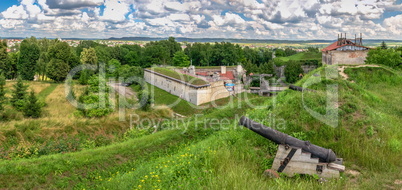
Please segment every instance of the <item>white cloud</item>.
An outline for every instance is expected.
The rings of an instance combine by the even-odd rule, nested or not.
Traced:
[[[402,14],[400,15],[399,15],[385,19],[383,23],[387,30],[388,30],[394,34],[397,35],[401,35],[402,33]]]
[[[122,22],[126,20],[126,16],[130,11],[130,5],[122,1],[118,0],[106,0],[104,4],[105,7],[103,15],[100,18],[103,20],[115,22]]]

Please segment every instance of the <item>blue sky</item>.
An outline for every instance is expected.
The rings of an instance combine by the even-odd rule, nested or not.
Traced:
[[[238,38],[261,39],[335,39],[338,33],[347,33],[351,36],[357,33],[363,33],[365,38],[397,39],[402,40],[402,0],[294,0],[290,1],[276,0],[149,0],[2,0],[0,7],[0,37],[27,37],[32,36],[53,38],[54,37],[101,38],[135,36],[162,37],[168,36],[202,38]]]

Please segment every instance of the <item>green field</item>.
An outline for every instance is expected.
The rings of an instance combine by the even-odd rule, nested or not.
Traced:
[[[288,90],[282,92],[275,98],[253,96],[236,100],[227,99],[218,104],[223,107],[198,110],[182,104],[178,107],[158,109],[147,112],[127,109],[126,114],[138,114],[143,122],[134,123],[134,129],[129,129],[129,121],[119,123],[117,113],[101,119],[87,119],[74,116],[74,108],[62,99],[63,86],[59,85],[53,90],[52,84],[32,83],[36,92],[45,96],[47,115],[37,120],[21,119],[0,124],[0,139],[2,143],[15,144],[28,147],[37,140],[36,136],[43,138],[41,142],[57,142],[64,138],[60,134],[83,137],[77,142],[85,142],[85,136],[90,141],[97,142],[90,134],[103,135],[110,138],[110,142],[80,149],[74,152],[64,152],[32,156],[25,158],[14,157],[0,160],[0,189],[54,189],[58,188],[79,189],[402,189],[401,157],[402,153],[402,109],[400,91],[402,87],[402,73],[393,70],[380,68],[348,68],[345,72],[350,76],[349,81],[340,78],[324,79],[325,68],[321,67],[304,77],[297,85],[301,86],[312,79],[321,81],[309,87],[316,91],[304,93]],[[340,179],[331,179],[323,183],[317,180],[317,176],[306,176],[300,175],[290,178],[283,175],[278,179],[272,179],[262,176],[263,171],[270,168],[276,152],[276,145],[251,131],[237,125],[239,117],[243,115],[296,137],[335,151],[339,157],[343,158],[347,170]],[[326,114],[326,85],[338,85],[338,104],[330,110],[337,110],[339,121],[337,127],[330,127],[312,116],[304,106],[318,113]],[[172,96],[167,97],[166,92],[155,88],[156,105],[168,104],[176,99]],[[177,119],[169,117],[171,112],[187,112],[187,118]],[[153,127],[152,121],[161,121],[156,132],[149,132],[144,126]]]
[[[275,58],[284,61],[288,61],[292,60],[296,61],[303,60],[317,60],[321,61],[322,57],[321,58],[322,54],[321,52],[316,53],[312,52],[301,52],[288,57],[279,57]]]

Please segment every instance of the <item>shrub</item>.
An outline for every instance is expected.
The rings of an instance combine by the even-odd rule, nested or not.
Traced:
[[[18,83],[14,84],[14,89],[12,93],[12,97],[10,101],[13,107],[20,111],[22,110],[25,104],[27,93],[27,87],[29,86],[24,85],[23,81],[21,77],[18,77],[17,82]]]
[[[24,106],[23,110],[24,116],[34,118],[38,118],[41,116],[42,112],[42,106],[38,101],[37,97],[35,95],[33,90],[31,90],[29,98],[28,98],[26,103]]]

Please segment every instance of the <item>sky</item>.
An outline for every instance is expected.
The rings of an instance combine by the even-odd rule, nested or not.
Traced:
[[[306,39],[335,39],[339,33],[347,33],[348,37],[352,37],[356,34],[363,33],[363,38],[370,39],[391,39],[402,40],[402,0],[259,0],[0,0],[0,37],[28,37],[32,36],[54,38],[98,38],[121,37],[163,37],[218,38],[273,39]]]

